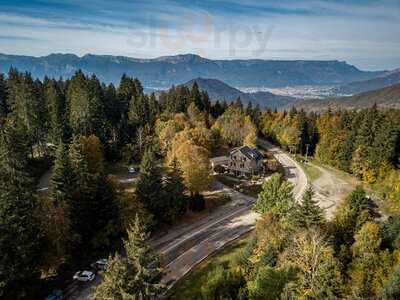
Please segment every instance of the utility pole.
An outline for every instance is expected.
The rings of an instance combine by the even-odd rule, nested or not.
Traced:
[[[306,144],[306,156],[305,161],[308,162],[308,158],[309,144]]]

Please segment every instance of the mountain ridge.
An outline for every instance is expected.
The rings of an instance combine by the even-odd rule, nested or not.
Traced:
[[[145,87],[154,88],[167,88],[198,77],[218,79],[232,86],[258,86],[279,87],[301,85],[321,85],[332,84],[337,85],[375,78],[386,73],[386,71],[363,71],[343,61],[333,60],[274,60],[252,59],[213,60],[193,54],[185,54],[143,59],[124,56],[86,54],[80,57],[74,54],[62,54],[58,53],[40,57],[0,54],[0,72],[6,73],[12,65],[19,70],[32,73],[33,77],[41,79],[45,76],[56,78],[69,78],[80,68],[85,74],[95,74],[102,82],[118,84],[120,78],[124,73],[130,76],[137,77]]]

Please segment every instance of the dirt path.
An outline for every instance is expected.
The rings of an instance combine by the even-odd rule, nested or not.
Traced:
[[[329,219],[333,217],[334,212],[341,201],[352,191],[353,191],[356,185],[356,180],[348,179],[345,180],[340,176],[338,171],[328,169],[312,163],[308,163],[313,167],[317,169],[321,172],[321,175],[314,181],[311,184],[315,192],[315,197],[318,201],[320,205],[326,212],[326,217]]]

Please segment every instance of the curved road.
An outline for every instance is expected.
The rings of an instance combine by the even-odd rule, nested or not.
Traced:
[[[166,270],[166,274],[162,281],[169,288],[170,288],[201,262],[224,246],[228,243],[233,241],[254,228],[258,215],[251,210],[252,205],[256,199],[242,194],[219,183],[220,192],[228,194],[231,197],[232,201],[216,210],[209,216],[189,226],[171,232],[156,240],[150,241],[155,249],[160,252]],[[294,184],[294,193],[297,201],[300,199],[308,184],[306,175],[296,162],[277,147],[263,140],[259,140],[260,146],[273,152],[278,161],[283,165],[286,177]],[[93,287],[101,281],[99,277],[94,283],[77,289],[72,294],[68,295],[68,299],[89,299],[93,291]]]

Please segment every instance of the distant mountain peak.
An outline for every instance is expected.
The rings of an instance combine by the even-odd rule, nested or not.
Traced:
[[[155,59],[158,61],[163,61],[171,63],[181,63],[200,62],[204,62],[209,61],[209,60],[198,55],[188,53],[190,54],[182,54],[171,56],[162,56]]]

